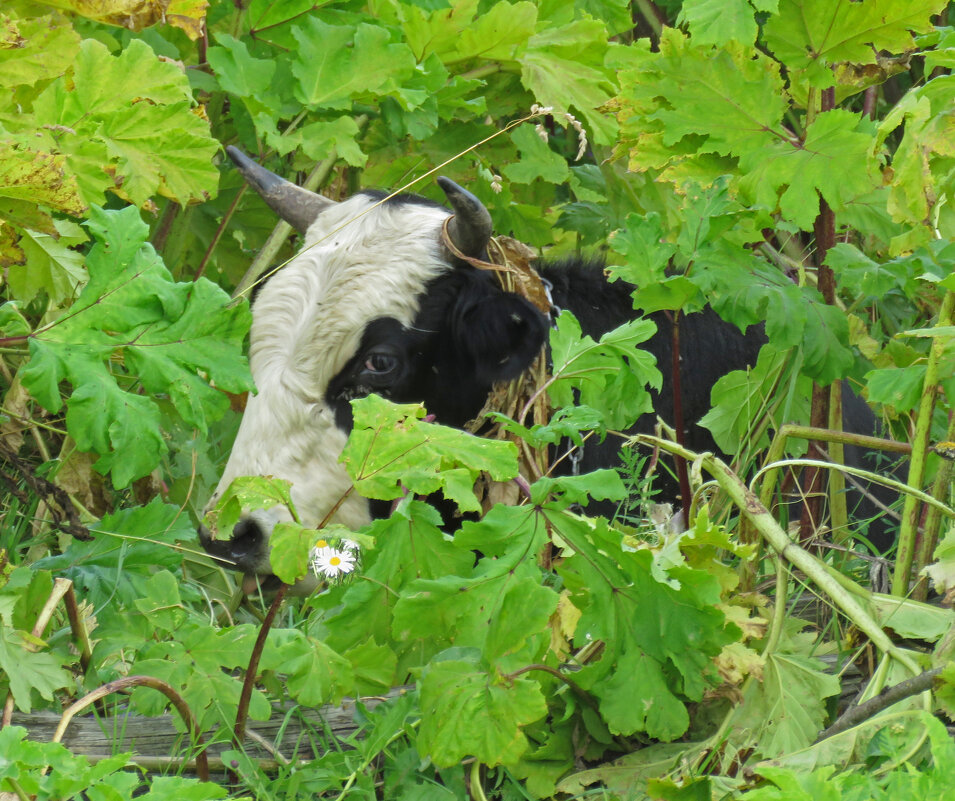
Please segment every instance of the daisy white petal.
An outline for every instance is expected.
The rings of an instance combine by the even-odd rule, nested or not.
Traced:
[[[319,550],[312,558],[312,567],[315,573],[323,575],[328,578],[332,578],[353,572],[355,568],[355,556],[353,552],[328,548]]]

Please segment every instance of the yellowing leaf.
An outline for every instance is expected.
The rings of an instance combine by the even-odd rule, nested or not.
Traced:
[[[191,39],[195,40],[201,35],[205,12],[209,0],[47,0],[47,4],[71,11],[97,21],[137,31],[161,22],[167,23],[183,29]]]
[[[57,77],[66,72],[74,59],[80,43],[80,37],[64,17],[58,14],[29,19],[12,20],[0,15],[0,86],[9,87],[34,84],[38,81]]]
[[[8,139],[0,141],[0,198],[10,198],[50,207],[74,215],[81,215],[87,207],[80,197],[76,180],[66,167],[64,156],[25,147],[19,142]]]
[[[92,39],[83,41],[71,73],[51,83],[34,101],[34,116],[23,119],[23,134],[39,128],[38,146],[63,155],[83,202],[105,202],[104,191],[113,190],[142,206],[154,195],[159,192],[182,203],[208,198],[215,192],[219,173],[211,162],[220,145],[209,134],[208,124],[192,111],[193,102],[188,80],[177,66],[159,60],[146,43],[135,39],[117,56],[111,55],[104,45]]]

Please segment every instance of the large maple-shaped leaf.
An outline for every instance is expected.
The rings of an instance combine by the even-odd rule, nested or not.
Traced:
[[[339,652],[344,652],[371,637],[382,643],[390,641],[392,626],[392,610],[407,586],[419,579],[433,579],[449,575],[468,576],[474,564],[474,555],[470,550],[448,540],[438,526],[443,523],[436,510],[420,501],[410,500],[401,504],[389,518],[375,521],[366,533],[375,539],[375,546],[365,551],[362,575],[366,580],[346,585],[335,586],[314,601],[317,607],[329,610],[326,618],[316,620],[312,634],[320,637]],[[397,644],[400,655],[416,644],[405,641]]]
[[[931,17],[939,13],[947,4],[946,0],[866,0],[862,3],[846,0],[780,0],[778,14],[771,17],[766,26],[766,41],[773,53],[792,70],[805,71],[810,83],[818,87],[835,85],[835,76],[828,66],[838,62],[851,62],[859,64],[875,64],[878,51],[886,50],[895,53],[914,49],[913,32],[924,32],[932,29]]]
[[[827,714],[825,698],[838,694],[840,687],[839,678],[826,673],[824,663],[811,656],[812,637],[793,632],[804,624],[800,621],[791,621],[784,647],[766,656],[763,681],[750,684],[745,695],[743,704],[738,708],[733,728],[749,734],[762,756],[769,758],[798,751],[813,742],[823,727]]]
[[[61,667],[62,660],[48,652],[36,652],[27,647],[27,643],[17,631],[7,625],[0,625],[0,674],[6,678],[16,706],[23,712],[30,712],[32,703],[31,691],[36,690],[46,701],[53,701],[54,692],[70,685],[72,681],[71,674]]]
[[[603,23],[590,19],[580,19],[558,28],[547,28],[534,35],[528,42],[526,51],[520,60],[522,83],[542,105],[553,107],[557,112],[566,113],[579,112],[592,139],[599,144],[610,144],[615,138],[616,126],[612,118],[599,110],[611,97],[616,88],[613,72],[605,67],[604,62],[608,47],[606,30]],[[556,119],[563,125],[562,117],[557,114]]]
[[[409,46],[399,43],[391,43],[390,33],[384,28],[363,23],[356,26],[329,25],[316,17],[309,17],[294,32],[299,45],[297,57],[290,68],[298,83],[295,88],[296,98],[310,107],[340,109],[350,108],[353,98],[373,93],[384,94],[394,90],[406,79],[410,77],[415,67],[415,60]]]
[[[662,583],[654,575],[653,554],[648,550],[624,550],[620,535],[599,518],[590,520],[545,509],[546,517],[558,536],[573,551],[557,568],[575,606],[583,612],[573,637],[576,644],[599,640],[606,646],[600,660],[579,672],[575,679],[598,698],[603,716],[613,732],[629,735],[642,730],[655,738],[671,740],[684,733],[690,721],[685,707],[686,699],[699,700],[708,682],[707,669],[712,659],[739,634],[734,627],[727,627],[722,613],[716,609],[720,591],[717,579],[704,571],[686,567],[671,567]]]
[[[241,349],[250,318],[246,306],[229,307],[229,297],[205,278],[193,283],[175,284],[158,255],[146,241],[148,230],[134,207],[120,211],[93,210],[89,228],[97,240],[86,259],[90,279],[74,306],[62,317],[30,337],[31,360],[22,373],[24,385],[39,402],[53,412],[62,406],[59,383],[68,380],[73,388],[67,403],[67,427],[81,449],[98,452],[97,470],[111,470],[114,486],[122,487],[153,469],[166,449],[159,430],[159,410],[153,399],[135,392],[135,375],[150,393],[167,393],[184,421],[205,430],[209,421],[222,416],[228,407],[228,399],[217,389],[238,392],[251,388],[251,378]],[[122,356],[122,365],[112,358]]]
[[[481,521],[467,525],[466,542],[472,545],[496,539],[506,532],[510,537],[507,554],[481,561],[472,577],[448,576],[412,582],[396,605],[394,615],[394,638],[401,643],[409,640],[432,641],[451,647],[481,649],[483,663],[492,665],[502,672],[517,669],[540,658],[550,639],[548,622],[557,605],[558,596],[551,588],[540,586],[540,575],[533,558],[545,533],[545,523],[531,506],[515,507],[496,507]]]
[[[457,429],[422,421],[426,410],[420,405],[391,403],[375,395],[353,402],[354,428],[342,455],[342,460],[359,492],[366,497],[391,500],[410,492],[427,495],[441,490],[464,511],[479,511],[480,505],[473,491],[474,482],[483,469],[495,480],[509,480],[517,474],[516,448],[512,443],[479,438]]]
[[[525,677],[503,681],[493,676],[468,660],[432,662],[421,681],[421,700],[422,718],[418,741],[419,752],[441,767],[450,767],[469,755],[489,766],[516,761],[529,745],[521,728],[543,717],[548,709],[538,683]]]
[[[652,407],[647,385],[659,389],[661,377],[653,356],[639,347],[655,333],[656,325],[650,320],[633,320],[603,335],[598,342],[582,334],[579,323],[569,311],[563,311],[558,319],[556,329],[551,332],[552,370],[554,381],[548,389],[555,407],[568,406],[577,403],[601,411],[605,427],[620,429],[629,428],[640,414],[651,411]]]
[[[744,174],[740,182],[745,195],[760,205],[773,209],[778,206],[784,217],[796,223],[804,230],[812,230],[813,222],[819,213],[818,195],[822,195],[835,211],[839,211],[850,201],[871,191],[880,183],[870,157],[874,138],[860,129],[860,116],[840,109],[823,112],[807,127],[805,141],[790,139],[768,143],[762,150],[745,153],[740,160],[740,167]],[[833,175],[840,175],[839,181],[833,180]]]
[[[667,56],[657,64],[661,74],[655,89],[664,102],[654,117],[663,122],[663,144],[673,145],[689,134],[707,136],[699,151],[738,155],[764,147],[774,139],[786,136],[780,124],[787,105],[777,64],[753,48],[743,48],[730,44],[723,50],[694,47],[676,32],[669,36]]]
[[[33,112],[8,122],[12,130],[39,131],[35,146],[65,156],[67,166],[77,182],[84,203],[103,203],[109,189],[141,205],[158,192],[182,203],[210,198],[215,192],[219,173],[211,162],[220,145],[210,136],[208,124],[195,110],[189,83],[182,71],[172,64],[160,61],[146,43],[134,38],[119,55],[112,55],[102,43],[88,38],[81,43],[71,71],[51,83],[34,101]]]

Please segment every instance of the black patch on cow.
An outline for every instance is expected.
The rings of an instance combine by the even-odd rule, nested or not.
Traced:
[[[338,427],[350,431],[352,419],[350,400],[375,392],[397,403],[420,402],[443,424],[461,427],[480,411],[494,382],[514,379],[531,363],[542,347],[548,330],[548,319],[523,297],[501,291],[491,275],[469,268],[454,270],[431,281],[419,299],[420,311],[409,328],[389,317],[374,319],[365,329],[357,353],[330,382],[325,399],[334,410]]]

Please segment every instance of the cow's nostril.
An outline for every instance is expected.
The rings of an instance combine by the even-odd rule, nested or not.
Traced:
[[[238,522],[234,528],[230,546],[231,555],[237,561],[256,551],[260,546],[264,534],[255,520],[248,518]]]

